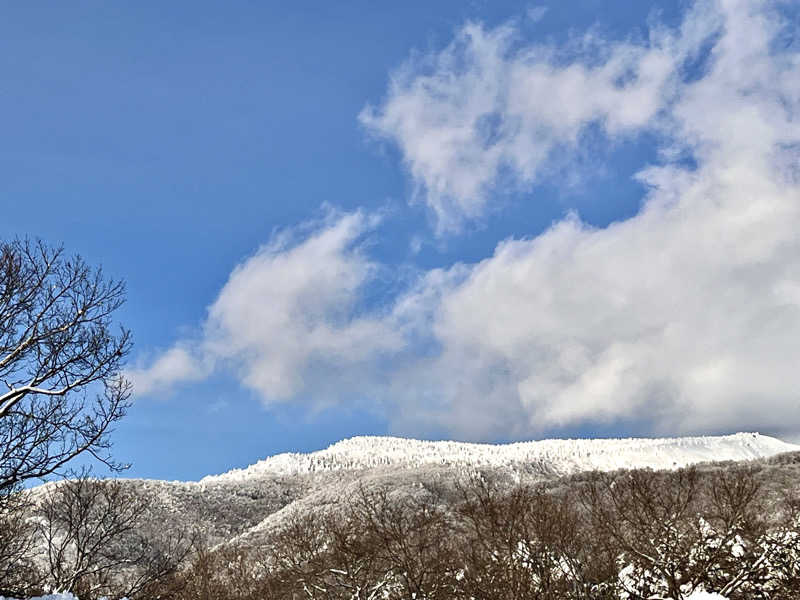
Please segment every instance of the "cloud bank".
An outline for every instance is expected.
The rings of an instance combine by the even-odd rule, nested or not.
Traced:
[[[409,62],[395,75],[384,103],[362,112],[362,123],[398,145],[411,175],[437,217],[440,231],[451,230],[489,210],[493,191],[507,175],[522,187],[545,175],[554,151],[579,150],[583,128],[599,124],[612,144],[615,137],[657,131],[664,160],[639,172],[649,191],[637,216],[604,228],[592,228],[573,214],[532,238],[503,240],[485,261],[426,272],[406,292],[363,310],[364,289],[379,269],[358,243],[373,221],[363,213],[336,215],[297,238],[278,237],[237,268],[210,309],[200,342],[183,341],[135,378],[167,384],[166,365],[175,363],[175,380],[194,378],[201,370],[186,368],[177,353],[188,344],[204,364],[235,364],[241,383],[259,392],[267,403],[329,393],[339,401],[367,394],[382,406],[399,433],[444,431],[461,438],[521,437],[598,424],[631,428],[631,433],[681,433],[755,428],[797,432],[800,421],[800,235],[800,62],[796,21],[781,16],[782,5],[753,1],[723,0],[694,4],[678,30],[654,27],[648,40],[606,43],[589,35],[566,49],[521,45],[512,26],[490,29],[470,23],[444,51]]]

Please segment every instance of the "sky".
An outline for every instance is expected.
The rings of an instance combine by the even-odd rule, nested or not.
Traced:
[[[127,302],[117,317],[133,331],[135,346],[125,371],[135,387],[134,404],[113,435],[117,458],[132,463],[128,476],[187,480],[244,466],[277,452],[317,450],[346,437],[365,434],[496,442],[554,437],[661,436],[758,431],[795,440],[800,432],[800,236],[800,16],[793,2],[773,0],[490,2],[195,2],[6,3],[0,21],[0,190],[2,238],[31,235],[65,247],[127,283]]]

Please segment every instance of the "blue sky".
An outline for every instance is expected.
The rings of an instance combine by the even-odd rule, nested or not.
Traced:
[[[119,317],[136,335],[129,375],[137,385],[136,404],[115,434],[117,452],[134,476],[189,479],[247,464],[279,451],[316,449],[353,434],[386,434],[477,440],[531,439],[556,435],[660,435],[754,429],[793,437],[800,415],[794,359],[800,324],[800,272],[794,228],[798,219],[797,14],[789,2],[588,2],[541,4],[510,2],[367,3],[80,3],[7,5],[0,26],[2,236],[30,235],[63,245],[128,282],[128,302]]]

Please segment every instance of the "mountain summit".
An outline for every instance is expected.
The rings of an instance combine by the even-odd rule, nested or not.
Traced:
[[[800,450],[800,446],[787,443],[776,438],[755,433],[740,432],[732,435],[671,438],[584,439],[558,439],[502,444],[482,444],[447,441],[425,441],[393,437],[367,436],[355,437],[338,442],[323,450],[309,453],[284,453],[270,457],[243,469],[235,469],[223,474],[205,477],[200,483],[220,483],[268,477],[301,475],[324,472],[385,468],[412,469],[425,466],[482,467],[508,468],[515,471],[529,471],[534,466],[556,475],[561,475],[590,470],[607,471],[624,468],[672,469],[706,461],[735,461],[769,457],[779,453]]]

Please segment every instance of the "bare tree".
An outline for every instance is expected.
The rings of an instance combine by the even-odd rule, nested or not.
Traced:
[[[350,517],[363,532],[364,550],[376,558],[382,574],[376,581],[394,582],[392,594],[387,592],[388,597],[410,600],[422,598],[433,600],[452,597],[455,578],[460,569],[454,550],[454,529],[447,510],[439,504],[441,499],[431,495],[429,490],[415,494],[399,490],[392,493],[386,486],[369,489],[362,485],[350,504]]]
[[[767,582],[767,586],[773,593],[773,598],[792,598],[800,597],[800,489],[790,489],[781,491],[779,500],[772,508],[772,513],[776,522],[765,537],[763,545],[770,547],[772,551],[769,557],[769,564],[771,580]]]
[[[47,582],[55,589],[80,593],[91,598],[108,586],[107,578],[112,571],[126,564],[130,559],[121,547],[121,539],[137,527],[148,506],[136,498],[129,498],[119,482],[94,480],[84,476],[52,485],[47,491],[37,513],[40,531],[45,543],[47,555]]]
[[[440,498],[421,488],[414,489],[415,493],[378,486],[368,488],[362,485],[355,493],[344,499],[342,505],[328,514],[303,514],[292,518],[273,540],[271,561],[276,570],[274,575],[284,586],[284,597],[295,597],[316,600],[436,599],[453,597],[454,583],[459,567],[456,561],[454,529],[445,508],[439,504]]]
[[[118,595],[132,599],[137,598],[148,599],[170,597],[180,586],[180,582],[176,586],[175,576],[187,560],[198,539],[196,532],[189,531],[181,527],[158,530],[161,524],[154,524],[151,514],[144,517],[151,528],[140,527],[135,530],[127,548],[129,568],[122,570],[121,585],[117,584]]]
[[[757,585],[769,576],[769,560],[776,550],[774,544],[766,542],[768,524],[765,518],[765,506],[761,500],[763,489],[756,477],[756,468],[733,467],[710,473],[704,514],[703,543],[702,552],[697,552],[695,561],[696,579],[701,580],[706,588],[718,590],[728,598],[739,589]]]
[[[90,600],[99,596],[132,597],[152,587],[154,583],[173,574],[191,549],[191,539],[181,531],[156,533],[148,529],[150,499],[127,487],[120,480],[99,480],[82,476],[54,484],[45,491],[36,513],[38,528],[46,553],[47,566],[46,581],[54,589],[75,592],[82,598]]]
[[[337,523],[324,515],[313,513],[292,515],[284,527],[277,533],[272,541],[270,562],[276,567],[276,577],[282,584],[285,589],[310,600],[329,600],[338,597],[339,589],[336,573],[342,567],[333,560],[330,540],[337,528]]]
[[[569,497],[546,491],[542,488],[519,485],[507,489],[476,475],[460,486],[463,498],[458,510],[464,530],[460,551],[464,568],[458,586],[466,598],[505,599],[577,599],[614,597],[604,593],[605,586],[616,577],[613,558],[602,545],[602,540],[594,538],[588,524]]]
[[[129,330],[114,327],[112,317],[124,302],[124,286],[122,282],[106,278],[100,269],[92,269],[79,257],[67,257],[62,248],[49,246],[41,241],[16,240],[0,244],[0,416],[0,493],[7,493],[24,481],[62,472],[67,463],[81,453],[88,453],[113,468],[121,467],[110,456],[108,434],[113,424],[124,416],[131,392],[130,384],[121,377],[121,366],[131,347]]]
[[[223,546],[210,550],[199,542],[195,548],[191,563],[177,574],[175,585],[165,590],[164,586],[157,586],[152,593],[144,598],[176,598],[180,600],[261,600],[303,598],[303,595],[292,595],[293,585],[285,586],[281,576],[274,576],[269,564],[268,552],[247,547]]]
[[[631,597],[682,599],[686,586],[693,589],[699,582],[694,578],[698,571],[692,566],[695,560],[693,549],[697,547],[702,536],[701,523],[697,518],[700,505],[700,478],[695,467],[670,473],[656,472],[649,470],[634,470],[616,474],[595,473],[581,491],[580,500],[590,516],[595,530],[617,548],[632,571],[623,577],[622,585]]]
[[[538,549],[530,547],[537,543],[527,517],[530,508],[535,500],[529,487],[518,487],[510,491],[502,488],[476,474],[460,487],[464,498],[458,511],[465,528],[464,537],[467,543],[461,545],[464,570],[458,581],[464,596],[491,599],[505,599],[540,598],[541,584],[547,585],[547,576],[543,582],[538,576],[539,561],[533,559]]]
[[[764,489],[757,476],[758,468],[753,466],[735,466],[701,471],[694,467],[670,472],[637,470],[613,474],[593,474],[581,491],[580,500],[589,513],[594,528],[619,554],[623,567],[620,572],[620,584],[631,597],[680,599],[697,590],[715,591],[726,597],[747,599],[773,597],[776,590],[782,592],[794,585],[800,572],[794,567],[800,547],[796,518],[793,513],[776,517],[763,499]]]
[[[34,590],[40,579],[40,575],[31,558],[34,542],[34,532],[31,521],[23,516],[30,507],[27,495],[18,491],[0,496],[0,597],[4,596],[25,595]]]
[[[293,516],[273,540],[271,563],[277,567],[273,578],[282,582],[285,591],[310,600],[374,600],[386,598],[392,588],[396,587],[393,566],[385,561],[376,550],[374,540],[365,527],[365,523],[353,513],[353,506],[349,504],[341,514],[327,514],[307,513]]]

